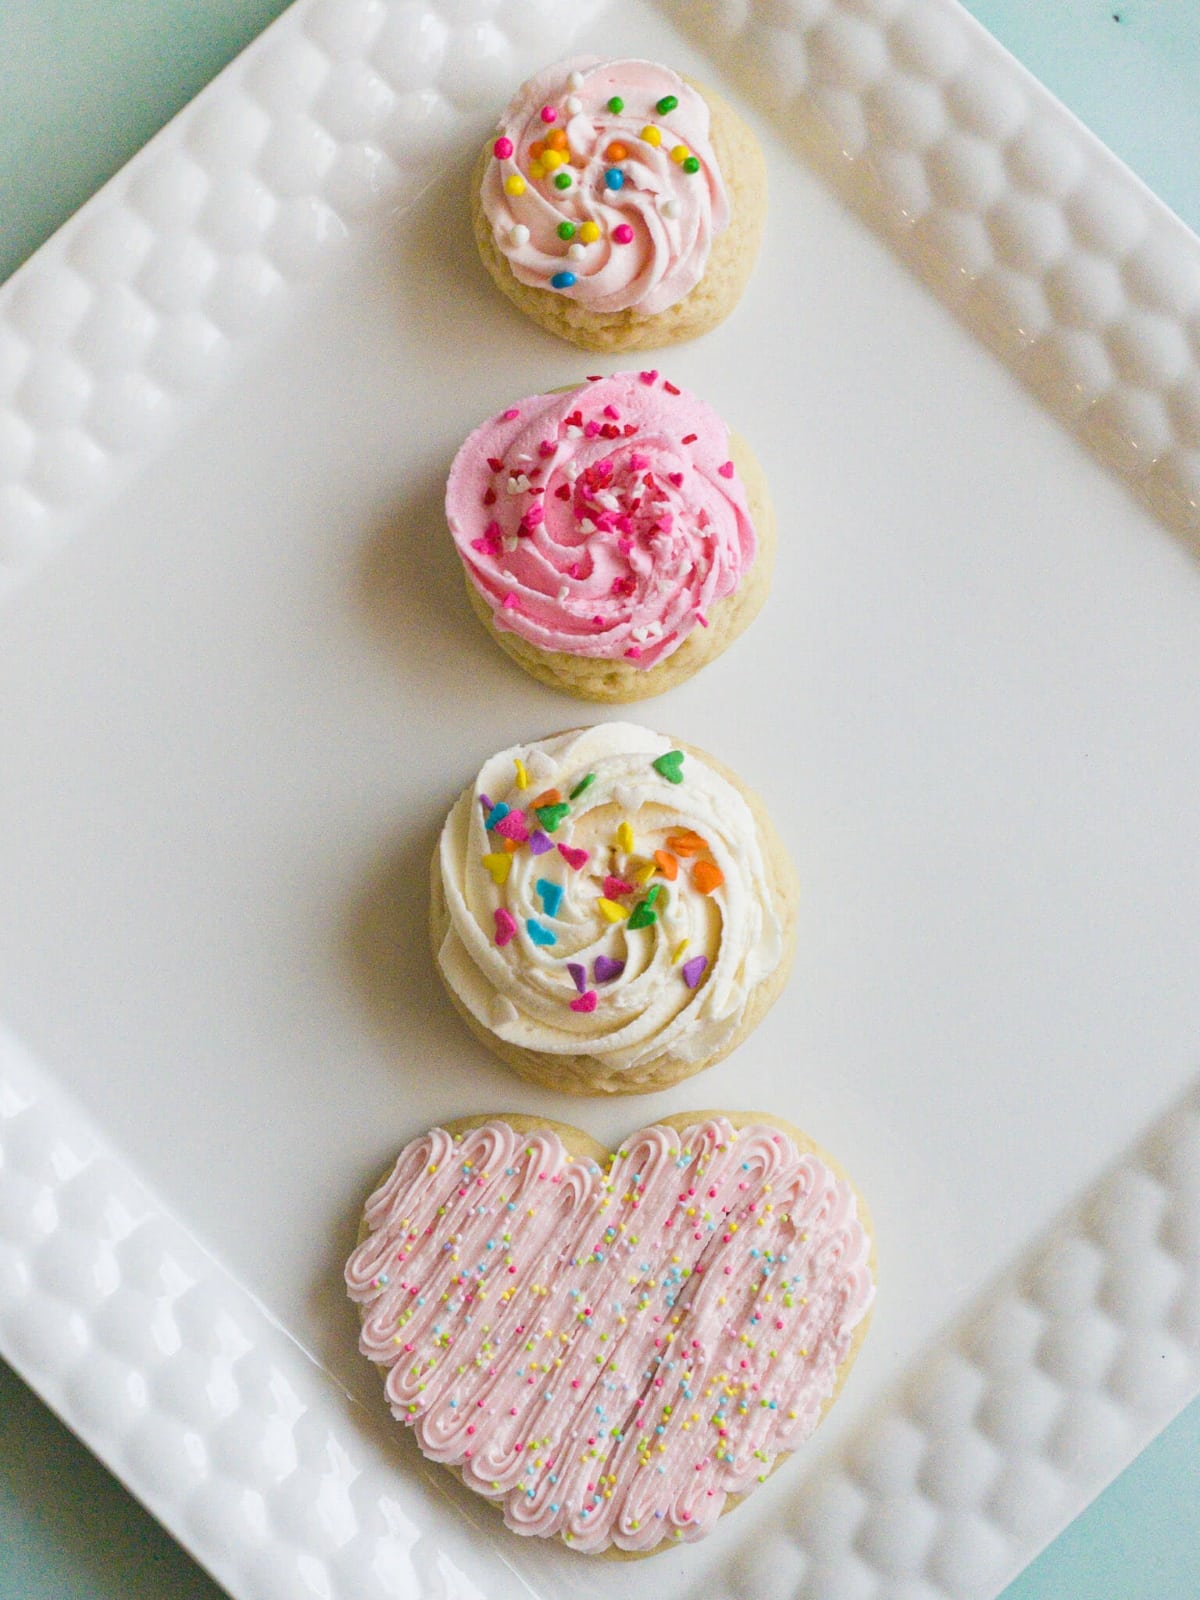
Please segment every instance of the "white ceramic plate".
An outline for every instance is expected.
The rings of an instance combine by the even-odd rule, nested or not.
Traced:
[[[879,1220],[882,1279],[877,1318],[849,1390],[813,1445],[702,1544],[659,1556],[650,1572],[660,1596],[991,1596],[1200,1387],[1200,1107],[1196,1097],[1200,582],[1189,541],[1200,480],[1200,245],[949,0],[839,0],[687,7],[302,0],[5,287],[0,304],[0,846],[0,1350],[236,1596],[637,1595],[648,1571],[533,1547],[421,1460],[387,1418],[339,1281],[363,1192],[396,1147],[438,1118],[498,1107],[565,1115],[604,1139],[686,1106],[772,1108],[805,1126],[853,1170]],[[524,73],[574,46],[652,55],[721,82],[759,125],[773,199],[764,257],[737,315],[709,339],[656,358],[754,441],[782,512],[779,568],[768,610],[722,662],[640,715],[715,751],[764,793],[791,843],[805,888],[797,966],[785,999],[735,1058],[669,1095],[611,1105],[562,1101],[519,1084],[467,1038],[436,987],[424,933],[425,864],[444,809],[493,748],[578,721],[581,709],[516,672],[470,619],[439,512],[445,468],[461,436],[491,408],[599,366],[535,331],[493,293],[473,256],[463,191],[476,139]]]

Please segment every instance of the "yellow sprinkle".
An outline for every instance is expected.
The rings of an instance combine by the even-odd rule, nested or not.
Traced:
[[[672,964],[678,964],[682,958],[689,946],[690,941],[685,938],[678,943],[672,955]]]
[[[566,163],[568,159],[566,153],[551,149],[545,151],[541,158],[541,164],[546,171],[551,171]]]
[[[601,896],[598,900],[598,906],[603,916],[611,923],[615,923],[623,919],[629,914],[627,909],[611,899]]]
[[[546,174],[546,169],[544,159],[532,160],[529,167],[530,176],[535,180],[541,180]]]
[[[680,164],[687,159],[691,152],[686,145],[680,144],[672,148],[670,152],[671,159],[676,163]]]
[[[654,125],[648,125],[641,130],[640,138],[645,142],[656,148],[660,146],[662,141],[662,134],[660,129]]]
[[[499,886],[505,883],[511,868],[513,857],[505,852],[488,854],[482,856],[482,862],[492,877],[494,882]]]
[[[511,174],[505,181],[505,190],[510,196],[518,197],[524,193],[526,187],[524,179],[518,174]]]
[[[517,788],[523,790],[529,788],[529,778],[527,770],[523,761],[519,758],[514,758],[514,762],[516,771],[516,782]]]
[[[600,237],[600,226],[594,221],[589,220],[584,222],[579,229],[579,239],[584,243],[593,243]]]
[[[643,885],[647,883],[657,870],[655,862],[649,862],[635,869],[634,874],[637,881]]]
[[[618,828],[616,835],[618,847],[623,851],[627,853],[632,851],[634,846],[634,837],[632,827],[628,821],[623,821]]]

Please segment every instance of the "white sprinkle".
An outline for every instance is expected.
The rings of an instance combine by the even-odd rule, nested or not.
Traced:
[[[606,510],[615,511],[619,510],[620,502],[618,498],[613,492],[605,490],[606,491],[599,491],[596,495],[596,499],[601,506]]]
[[[580,518],[579,524],[580,530],[586,534],[591,534],[596,532],[596,524],[591,518]]]
[[[569,438],[578,438],[583,437],[583,429],[575,425],[569,425],[566,430],[566,436]],[[576,468],[576,475],[579,469]]]
[[[534,458],[528,453],[522,452],[514,458],[519,462],[531,462]]]
[[[568,84],[571,90],[577,91],[584,86],[585,79],[583,73],[577,69],[573,69],[569,75],[568,80]]]
[[[636,642],[641,643],[645,643],[649,637],[649,626],[639,626],[631,629],[631,633]]]
[[[577,95],[570,95],[565,102],[567,111],[571,116],[578,115],[582,110],[582,102]]]
[[[568,480],[573,482],[579,475],[582,469],[581,464],[573,460],[566,463],[563,469],[564,473]]]
[[[519,542],[518,536],[514,534],[506,535],[502,538],[502,547],[505,553],[511,553],[517,549]]]
[[[557,593],[557,601],[560,603],[564,602],[569,596],[570,592],[569,586],[564,584],[559,589]]]
[[[670,220],[676,220],[680,214],[680,204],[674,197],[659,197],[659,210],[664,217]]]
[[[635,789],[625,784],[618,784],[614,786],[613,795],[614,800],[620,809],[632,814],[639,808],[641,801],[639,794]]]
[[[508,237],[511,245],[515,247],[522,247],[529,241],[530,233],[528,227],[523,224],[516,224],[510,228]]]
[[[576,261],[582,260],[586,253],[585,246],[580,242],[574,242],[569,246],[567,254],[570,259]]]

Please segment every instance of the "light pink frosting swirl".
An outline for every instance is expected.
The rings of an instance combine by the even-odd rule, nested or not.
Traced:
[[[755,557],[757,545],[743,486],[729,457],[729,432],[719,416],[701,400],[647,371],[599,379],[569,393],[527,397],[477,428],[459,450],[449,476],[445,503],[448,524],[471,581],[492,609],[495,624],[546,650],[602,659],[625,659],[647,669],[672,654],[696,625],[708,626],[708,608],[734,591]]]
[[[650,62],[582,57],[550,68],[525,82],[502,116],[482,187],[482,203],[497,244],[520,283],[557,290],[591,311],[610,313],[632,308],[654,316],[683,299],[702,277],[714,237],[729,224],[729,201],[709,138],[710,113],[702,97],[675,72]],[[567,135],[566,161],[543,170],[540,158],[530,152],[557,128]],[[578,232],[566,240],[558,232],[561,223],[597,225],[598,237],[586,243]],[[671,154],[682,146],[697,165],[694,170]],[[621,187],[611,188],[606,175],[614,169],[621,174]],[[628,154],[614,159],[608,149],[615,140]],[[515,195],[506,184],[518,177],[525,187]],[[662,113],[656,107],[669,97],[677,103]],[[572,276],[569,284],[551,282],[564,271]],[[555,186],[560,172],[570,180],[568,187]],[[609,109],[615,97],[622,109]]]
[[[874,1294],[868,1237],[857,1215],[854,1191],[821,1160],[769,1125],[736,1130],[722,1117],[684,1130],[655,1126],[637,1132],[605,1166],[568,1155],[554,1131],[520,1135],[500,1118],[458,1139],[438,1128],[412,1142],[366,1205],[368,1235],[346,1264],[347,1290],[364,1309],[360,1349],[387,1370],[386,1393],[396,1418],[412,1427],[426,1456],[459,1469],[469,1486],[501,1504],[507,1524],[518,1533],[562,1537],[576,1550],[651,1549],[664,1539],[694,1540],[712,1528],[729,1495],[746,1493],[765,1478],[777,1456],[811,1435]]]

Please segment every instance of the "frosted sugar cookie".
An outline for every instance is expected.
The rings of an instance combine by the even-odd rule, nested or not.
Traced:
[[[437,968],[457,1009],[476,1036],[524,1077],[565,1092],[632,1093],[662,1089],[722,1059],[756,1027],[783,987],[792,954],[798,888],[785,848],[759,799],[708,755],[632,723],[610,723],[516,746],[492,757],[449,812],[432,864],[430,929]]]
[[[693,338],[723,321],[738,301],[757,256],[766,208],[765,164],[754,134],[726,102],[663,66],[643,60],[581,57],[546,69],[524,83],[506,109],[481,153],[472,181],[474,228],[482,260],[501,291],[544,328],[587,349],[610,351],[645,349]]]
[[[723,651],[759,613],[769,587],[775,547],[774,519],[765,479],[748,446],[730,432],[713,408],[650,368],[588,381],[574,389],[521,399],[477,427],[457,452],[448,480],[445,509],[473,608],[501,648],[537,679],[582,698],[619,704],[642,699],[679,684]]]
[[[810,1436],[840,1390],[864,1338],[874,1295],[874,1250],[869,1215],[848,1177],[797,1128],[764,1115],[691,1112],[640,1130],[610,1154],[578,1129],[515,1115],[470,1119],[413,1139],[369,1200],[345,1282],[362,1315],[360,1350],[386,1371],[385,1392],[395,1418],[412,1428],[422,1452],[498,1507],[514,1533],[560,1539],[579,1552],[646,1554],[700,1538]]]

